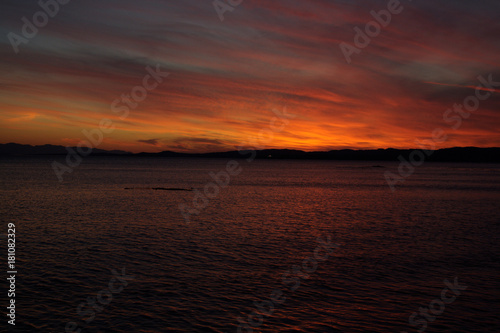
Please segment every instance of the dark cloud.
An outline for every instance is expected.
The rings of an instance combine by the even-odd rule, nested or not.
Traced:
[[[181,138],[174,140],[175,143],[182,144],[190,143],[199,144],[212,144],[219,145],[223,143],[221,141],[216,139],[200,138]]]
[[[137,140],[137,142],[145,143],[151,145],[157,146],[159,143],[159,139],[149,139],[145,140]]]

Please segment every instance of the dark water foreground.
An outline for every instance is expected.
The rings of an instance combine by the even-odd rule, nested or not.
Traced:
[[[213,181],[208,172],[217,173],[225,168],[227,160],[90,157],[60,184],[52,171],[49,158],[4,159],[0,161],[2,234],[7,232],[7,223],[15,223],[17,239],[16,324],[14,332],[143,332],[238,332],[307,332],[499,332],[500,294],[500,165],[470,164],[424,164],[393,193],[384,181],[383,172],[398,168],[396,163],[380,162],[376,169],[371,162],[286,161],[258,160],[250,163],[239,161],[242,170],[187,223],[178,208],[180,203],[192,208],[196,190]],[[124,188],[187,188],[195,191],[124,190]],[[1,293],[3,304],[7,307],[6,282]],[[4,315],[0,331],[6,331],[8,318]]]

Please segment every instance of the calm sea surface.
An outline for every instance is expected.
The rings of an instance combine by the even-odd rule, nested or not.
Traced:
[[[72,332],[72,321],[83,332],[252,332],[419,332],[500,332],[500,165],[426,163],[392,193],[385,182],[384,171],[397,169],[397,163],[381,162],[257,160],[250,163],[243,159],[238,161],[242,170],[186,224],[178,206],[182,203],[192,207],[196,191],[165,191],[139,188],[172,187],[201,189],[212,180],[208,173],[224,170],[228,161],[221,159],[179,159],[112,157],[89,157],[60,183],[51,169],[51,157],[33,158],[4,158],[0,160],[0,212],[3,234],[7,233],[7,223],[16,223],[16,257],[17,263],[15,332]],[[311,259],[303,267],[303,261],[318,254],[318,238],[339,245],[331,248],[328,257],[322,249],[322,260]],[[7,331],[6,308],[8,283],[4,282],[1,289],[3,314],[0,331]],[[446,279],[453,284],[456,277],[462,289],[445,293],[448,304],[440,300]],[[4,238],[0,238],[4,254],[2,277],[6,275],[7,252]],[[112,271],[131,276],[120,282]],[[280,303],[271,299],[278,290],[281,294]],[[408,318],[422,309],[425,315],[415,315],[410,323]]]

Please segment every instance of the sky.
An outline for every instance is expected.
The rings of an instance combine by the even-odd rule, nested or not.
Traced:
[[[397,1],[297,0],[218,0],[219,13],[211,0],[141,0],[62,0],[55,9],[53,0],[41,0],[49,12],[45,21],[38,1],[1,0],[0,9],[0,143],[47,144],[74,146],[87,139],[84,133],[94,133],[93,148],[156,152],[167,150],[182,152],[228,151],[253,143],[256,148],[286,148],[310,151],[340,149],[417,148],[416,140],[432,140],[437,148],[463,146],[500,147],[500,82],[500,59],[500,2],[496,0],[473,1],[455,0],[402,0],[397,6]],[[391,20],[378,25],[368,24],[381,9],[391,14]],[[460,106],[469,97],[474,112],[446,111],[456,104]],[[480,90],[482,101],[475,97],[480,75],[492,84]],[[356,52],[355,36],[369,25],[369,42],[359,36]],[[447,135],[439,140],[432,139],[437,128]],[[35,34],[22,18],[39,25]],[[155,81],[148,70],[164,73]],[[103,119],[112,128],[105,131],[100,128]],[[134,91],[137,100],[124,101]],[[352,52],[347,58],[346,49]]]

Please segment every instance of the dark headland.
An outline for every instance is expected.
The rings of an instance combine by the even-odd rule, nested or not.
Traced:
[[[328,160],[354,160],[377,161],[397,161],[400,156],[406,159],[414,149],[396,149],[389,148],[385,149],[359,150],[347,149],[326,151],[308,152],[299,150],[283,149],[268,149],[252,151],[235,151],[204,153],[183,153],[170,151],[166,151],[155,153],[138,153],[134,154],[129,152],[118,150],[109,151],[100,149],[93,149],[91,155],[96,156],[118,156],[139,158],[142,157],[166,157],[173,158],[178,157],[217,158],[229,158],[234,159],[243,158],[247,158],[254,154],[256,159],[297,159]],[[453,148],[445,148],[427,152],[425,160],[439,162],[465,162],[488,163],[500,163],[500,148],[455,147]],[[51,145],[41,145],[37,146],[9,143],[7,144],[0,144],[0,156],[19,156],[64,155],[68,154],[67,148],[63,146]],[[76,147],[69,147],[75,151]]]

